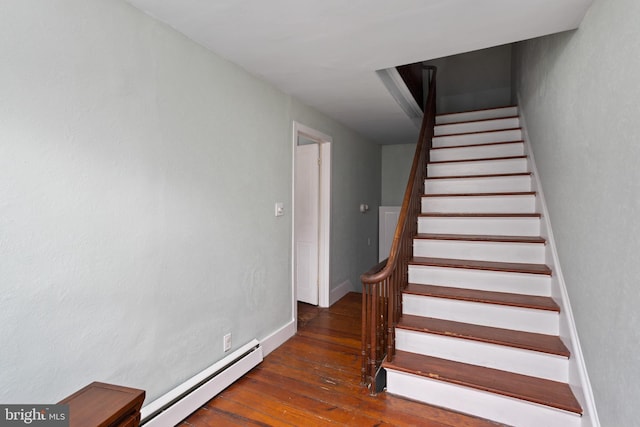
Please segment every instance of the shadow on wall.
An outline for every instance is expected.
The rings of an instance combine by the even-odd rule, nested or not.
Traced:
[[[454,112],[511,105],[512,101],[512,44],[504,45],[426,61],[426,64],[438,67],[437,98],[437,110],[439,114]]]

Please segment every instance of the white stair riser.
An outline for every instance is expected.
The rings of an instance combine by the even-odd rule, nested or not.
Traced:
[[[494,235],[517,236],[540,236],[540,218],[498,217],[419,217],[418,222],[418,233],[447,234],[477,234]]]
[[[526,158],[519,158],[515,159],[491,160],[463,162],[437,163],[428,165],[427,174],[428,177],[457,176],[516,173],[520,173],[529,172]]]
[[[470,132],[476,132],[496,130],[516,128],[520,127],[519,118],[517,117],[511,117],[509,118],[505,118],[488,120],[472,121],[462,123],[442,124],[436,125],[434,131],[434,135],[438,136],[441,135],[456,134]]]
[[[467,323],[472,323],[480,325],[551,335],[559,335],[559,313],[550,311],[477,302],[408,294],[403,294],[403,314],[430,317]]]
[[[441,161],[463,160],[489,158],[516,156],[524,155],[524,145],[521,141],[512,143],[485,145],[462,147],[450,148],[432,149],[430,152],[430,161],[434,162]]]
[[[547,275],[505,272],[457,268],[416,265],[409,265],[409,283],[425,284],[501,292],[517,293],[542,296],[551,296],[551,277]]]
[[[490,119],[517,116],[518,114],[518,107],[503,107],[499,108],[485,110],[465,112],[450,114],[436,116],[436,124],[438,125],[442,124],[469,121]]]
[[[422,213],[433,213],[437,212],[446,213],[535,213],[535,195],[509,195],[507,196],[459,196],[425,197],[422,198]]]
[[[471,260],[504,262],[525,263],[534,263],[543,264],[545,261],[545,243],[495,242],[489,242],[454,240],[420,239],[414,239],[414,256]]]
[[[509,425],[524,427],[578,427],[582,425],[580,416],[567,412],[517,399],[453,384],[442,381],[409,374],[393,370],[387,370],[387,392],[392,394],[461,412],[492,420]]]
[[[502,370],[562,382],[568,382],[568,370],[569,364],[567,358],[555,355],[494,344],[454,337],[414,331],[396,328],[396,346],[398,350],[421,354],[445,359]]]
[[[492,132],[477,133],[443,136],[437,136],[432,139],[432,147],[447,147],[463,145],[481,144],[498,142],[521,141],[522,139],[522,133],[520,129],[512,129],[513,130],[490,131]]]
[[[469,193],[506,192],[526,192],[531,191],[531,177],[528,175],[517,176],[495,177],[473,178],[429,179],[425,180],[425,190],[426,194],[446,194]]]

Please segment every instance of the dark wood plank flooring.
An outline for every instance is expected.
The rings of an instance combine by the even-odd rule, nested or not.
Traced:
[[[360,386],[360,322],[361,294],[351,293],[327,310],[304,304],[298,304],[298,334],[266,357],[261,364],[186,419],[181,426],[362,426],[495,426],[495,423],[381,393],[375,397],[368,396],[368,391]]]

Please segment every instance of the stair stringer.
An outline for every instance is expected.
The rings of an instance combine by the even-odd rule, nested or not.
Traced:
[[[536,203],[536,211],[541,213],[540,228],[540,236],[546,239],[547,245],[545,264],[549,266],[553,272],[551,280],[551,294],[553,298],[560,307],[559,328],[559,334],[565,344],[569,348],[571,355],[569,359],[569,384],[577,400],[583,408],[582,421],[581,427],[600,427],[593,393],[582,351],[565,281],[563,276],[554,238],[548,209],[535,161],[535,157],[529,139],[525,118],[522,111],[518,109],[524,144],[524,152],[529,163],[529,169],[532,173],[532,191],[537,192]]]

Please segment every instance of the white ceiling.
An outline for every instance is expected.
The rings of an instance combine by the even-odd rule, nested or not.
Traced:
[[[486,48],[576,28],[593,0],[224,0],[125,0],[171,26],[205,47],[240,66],[378,143],[414,142],[417,132],[415,126],[399,107],[376,75],[375,70]]]

